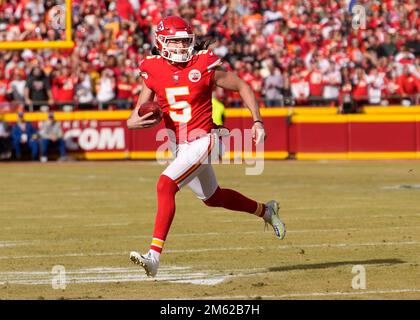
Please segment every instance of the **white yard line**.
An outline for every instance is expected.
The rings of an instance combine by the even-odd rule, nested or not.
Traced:
[[[365,221],[372,218],[376,219],[377,218],[390,218],[399,219],[403,217],[405,218],[414,217],[420,217],[420,214],[389,214],[375,215],[353,216],[344,215],[326,216],[295,216],[290,212],[293,211],[288,209],[288,216],[283,220],[288,221],[294,221],[317,220],[332,220],[349,219],[361,221]],[[219,222],[227,223],[230,222],[237,222],[240,220],[227,219],[219,220]],[[239,221],[242,222],[253,222],[256,220],[252,218],[246,218]],[[309,208],[301,209],[304,210],[311,210]],[[282,216],[282,212],[280,210],[280,216]]]
[[[0,260],[17,259],[36,259],[51,258],[72,257],[87,257],[108,256],[118,256],[127,255],[127,258],[129,253],[128,251],[126,252],[117,252],[95,253],[76,253],[54,254],[43,254],[33,255],[11,256],[0,256]]]
[[[0,248],[7,247],[24,246],[40,244],[43,241],[39,240],[19,240],[13,241],[15,240],[6,240],[4,241],[0,241]]]
[[[385,230],[396,230],[419,229],[420,225],[412,225],[410,226],[397,226],[373,228],[345,228],[323,229],[295,229],[286,231],[288,234],[311,233],[348,232],[367,232]],[[193,233],[179,233],[171,234],[171,237],[195,237],[218,236],[244,235],[251,234],[259,234],[264,231],[259,230],[257,231],[240,231],[225,233],[227,232],[215,232]],[[67,226],[57,226],[51,227],[56,229],[75,228],[99,228],[122,227],[130,225],[130,223],[111,223],[109,224],[91,224]],[[152,235],[136,235],[134,236],[120,236],[114,237],[108,236],[106,239],[100,238],[95,239],[95,241],[109,241],[109,238],[116,239],[150,239]],[[44,240],[23,240],[18,242],[24,242],[29,245],[33,245],[34,241],[40,243],[57,242],[57,240],[44,239]],[[59,241],[60,243],[64,242],[79,241],[86,241],[86,238],[66,238]],[[2,230],[12,230],[19,229],[18,227],[6,227]],[[25,230],[30,230],[39,228],[25,228]],[[0,241],[0,248],[2,247],[2,243],[8,241]]]
[[[348,248],[361,247],[384,246],[415,246],[420,245],[420,241],[403,241],[401,242],[380,242],[358,243],[333,243],[311,244],[278,245],[280,246],[271,245],[270,250],[276,249],[279,250],[294,250],[304,248],[341,248],[345,249]],[[91,253],[76,253],[54,254],[27,255],[23,256],[0,256],[0,260],[17,259],[32,259],[47,258],[70,257],[83,257],[106,256],[124,256],[129,254],[129,250],[122,252],[113,252]],[[251,246],[247,247],[218,247],[208,248],[186,249],[181,249],[165,250],[165,254],[190,253],[210,252],[229,251],[258,250],[263,250],[268,247],[263,246]]]
[[[159,271],[159,276],[155,279],[147,277],[142,269],[138,267],[124,268],[101,267],[80,269],[76,270],[66,270],[65,277],[66,285],[71,285],[87,283],[104,283],[127,282],[152,281],[156,280],[173,282],[178,283],[186,283],[204,285],[214,285],[222,282],[228,278],[233,277],[224,272],[216,271],[204,272],[191,270],[190,267],[169,266],[165,267],[161,267]],[[51,285],[55,276],[49,272],[43,271],[24,271],[22,272],[0,272],[0,285]]]
[[[302,244],[290,245],[270,246],[270,250],[277,249],[287,249],[310,248],[348,248],[355,247],[378,246],[390,246],[413,245],[420,245],[420,242],[416,241],[407,241],[405,242],[383,242],[361,243],[357,243],[353,244],[349,243],[343,243],[333,244],[329,243],[317,244]],[[257,247],[233,247],[211,248],[192,249],[172,250],[166,250],[165,253],[194,253],[214,251],[231,251],[252,250],[256,250],[267,249],[263,246],[259,246]]]
[[[366,219],[377,218],[389,218],[400,219],[400,217],[408,218],[409,217],[420,217],[420,213],[412,214],[390,214],[374,215],[352,216],[345,215],[325,216],[294,216],[290,212],[294,210],[330,209],[328,208],[300,207],[302,208],[287,209],[289,215],[284,219],[287,221],[323,220],[340,219],[349,219],[362,221],[366,221]],[[43,215],[29,215],[8,217],[0,217],[0,221],[2,219],[9,221],[15,220],[38,219],[36,220],[45,219],[60,219],[83,218],[90,218],[88,214],[82,214],[78,215],[70,214],[64,214],[62,215],[53,215],[49,216]],[[255,217],[250,218],[245,216],[244,218],[236,220],[230,218],[214,220],[221,223],[236,222],[255,222],[259,220]],[[0,228],[1,231],[5,229],[10,230],[14,228],[19,230],[20,226],[16,227],[10,227]],[[78,227],[81,225],[71,225],[65,226],[58,226],[62,228],[73,227]],[[109,208],[121,207],[125,205],[120,204],[106,207]],[[124,213],[123,216],[132,216],[133,213]],[[53,226],[43,226],[47,228],[51,227],[52,229],[55,225]],[[123,213],[119,213],[120,217]],[[37,227],[32,228],[37,230]],[[281,211],[279,215],[282,215]]]
[[[65,275],[66,286],[72,286],[77,284],[98,283],[132,282],[151,281],[167,281],[177,283],[186,283],[200,285],[217,285],[228,279],[251,276],[264,275],[271,272],[269,268],[234,269],[219,271],[221,270],[194,270],[188,266],[161,266],[157,278],[150,278],[146,277],[142,269],[138,267],[100,267],[76,269],[67,269]],[[407,293],[419,293],[420,289],[401,289],[397,290],[364,290],[349,292],[325,292],[293,293],[277,295],[272,295],[250,296],[245,295],[229,296],[206,296],[206,299],[246,299],[259,298],[270,299],[316,297],[337,296],[346,296],[376,294]],[[46,271],[21,271],[19,272],[0,272],[0,285],[42,285],[51,286],[56,274]]]
[[[157,278],[147,278],[142,268],[136,267],[100,267],[76,269],[66,269],[65,278],[66,285],[71,286],[78,284],[93,283],[137,282],[144,281],[167,281],[177,283],[186,283],[200,285],[217,285],[228,279],[253,276],[264,275],[271,272],[269,268],[234,269],[219,271],[221,270],[194,270],[188,266],[161,266]],[[293,293],[280,295],[252,296],[241,295],[235,296],[223,296],[211,297],[205,296],[209,299],[246,299],[259,297],[269,299],[309,297],[336,296],[345,296],[369,294],[402,293],[407,293],[420,292],[420,289],[402,289],[398,290],[385,290],[367,291],[341,292],[323,292],[301,293]],[[0,272],[0,285],[44,285],[51,286],[56,274],[46,271],[21,271],[19,272]]]

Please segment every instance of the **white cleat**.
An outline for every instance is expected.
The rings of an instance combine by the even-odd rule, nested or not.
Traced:
[[[143,267],[148,277],[155,277],[157,273],[159,264],[159,260],[153,259],[149,253],[145,255],[142,255],[137,252],[133,251],[130,254],[130,260],[136,264],[138,264]]]
[[[272,200],[268,202],[267,201],[266,206],[269,212],[268,218],[264,218],[266,225],[269,224],[273,227],[276,236],[281,240],[283,240],[286,234],[286,229],[285,225],[281,220],[278,214],[279,208],[279,204],[276,200]]]

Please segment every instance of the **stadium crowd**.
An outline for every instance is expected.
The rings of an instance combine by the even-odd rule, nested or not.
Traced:
[[[345,112],[357,112],[363,104],[383,105],[396,104],[412,105],[419,104],[420,80],[420,10],[416,0],[356,1],[366,9],[366,21],[351,12],[352,1],[315,0],[311,1],[295,0],[231,0],[164,0],[160,1],[148,0],[72,0],[72,7],[74,48],[65,50],[51,49],[42,50],[0,51],[0,104],[3,109],[36,110],[45,105],[51,109],[130,108],[139,94],[138,63],[146,56],[151,54],[153,43],[153,28],[162,17],[168,15],[179,15],[191,22],[198,41],[209,39],[214,41],[209,47],[225,61],[223,68],[233,70],[253,88],[262,106],[317,105],[335,105]],[[49,0],[0,0],[0,41],[63,40],[65,31],[53,24],[56,6],[65,2]],[[242,107],[238,94],[216,90],[216,96],[228,107]]]

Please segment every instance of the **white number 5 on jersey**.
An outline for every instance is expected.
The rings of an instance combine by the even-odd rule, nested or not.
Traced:
[[[168,102],[170,106],[169,114],[174,122],[187,123],[191,118],[191,106],[186,100],[176,101],[176,96],[182,96],[189,95],[189,89],[187,85],[182,87],[178,87],[166,88],[166,95]],[[178,111],[182,111],[181,113]]]

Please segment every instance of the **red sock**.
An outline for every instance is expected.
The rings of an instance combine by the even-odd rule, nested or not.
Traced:
[[[222,189],[218,187],[213,195],[208,199],[204,201],[205,204],[212,207],[222,207],[230,210],[247,212],[262,217],[265,212],[265,204],[259,203],[253,200],[248,198],[236,191],[229,189]]]
[[[176,183],[171,179],[165,175],[161,175],[157,184],[157,199],[158,207],[156,216],[155,220],[155,224],[152,243],[150,249],[160,253],[162,252],[164,241],[165,241],[175,214],[175,194],[179,189]]]

